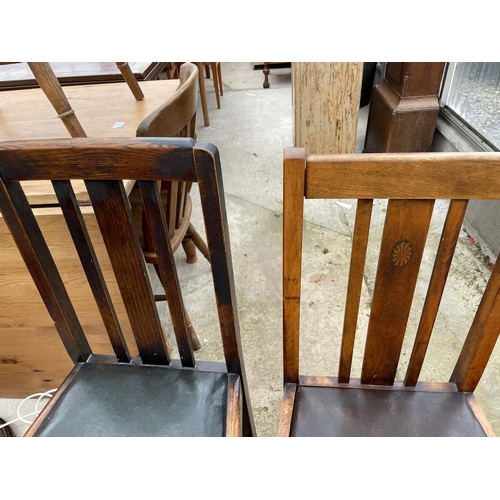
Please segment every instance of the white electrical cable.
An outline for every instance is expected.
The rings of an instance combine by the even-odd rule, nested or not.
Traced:
[[[0,425],[0,429],[5,427],[20,420],[25,423],[29,424],[33,423],[36,417],[40,413],[42,409],[39,409],[39,405],[41,401],[45,398],[52,398],[52,394],[58,389],[52,389],[42,393],[36,393],[29,396],[22,400],[17,409],[18,418],[10,421],[4,424]],[[33,398],[38,397],[35,408],[35,411],[28,414],[21,415],[21,408],[24,403],[28,400]],[[35,416],[34,420],[26,420],[26,417]]]

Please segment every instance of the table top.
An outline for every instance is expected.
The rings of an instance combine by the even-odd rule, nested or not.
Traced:
[[[139,83],[145,97],[142,101],[136,101],[131,91],[126,83],[115,83],[67,87],[63,90],[88,137],[135,137],[137,128],[143,119],[165,102],[173,95],[179,84],[179,80],[158,80]],[[0,141],[32,139],[70,138],[69,134],[56,112],[41,89],[26,89],[0,93]],[[29,201],[33,205],[44,205],[58,203],[51,185],[42,181],[30,181],[23,184]],[[82,180],[73,183],[78,200],[83,203],[90,202]],[[125,186],[129,194],[135,181],[126,181]]]
[[[74,85],[93,84],[103,82],[123,82],[123,77],[115,62],[52,62],[50,65],[59,81],[62,86],[69,85]],[[0,66],[0,90],[9,90],[25,88],[38,88],[39,86],[27,63],[15,63],[7,65]],[[133,74],[139,81],[156,79],[164,68],[166,67],[167,63],[150,62],[129,62],[129,66]]]

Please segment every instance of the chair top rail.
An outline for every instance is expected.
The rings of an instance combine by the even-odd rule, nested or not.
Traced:
[[[0,176],[6,181],[53,180],[70,180],[83,179],[90,180],[123,179],[196,181],[193,151],[193,147],[215,149],[207,143],[196,143],[195,139],[183,138],[75,138],[65,139],[19,141],[0,142]],[[127,154],[123,154],[126,147]]]
[[[315,199],[347,198],[386,199],[500,199],[500,153],[385,153],[383,154],[369,154],[307,155],[305,198]]]

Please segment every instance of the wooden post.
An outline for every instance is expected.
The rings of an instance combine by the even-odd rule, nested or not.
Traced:
[[[293,62],[292,67],[292,77],[294,120],[294,135],[295,147],[305,148],[307,154],[354,153],[355,149],[359,107],[361,90],[363,66],[363,62]]]
[[[431,150],[439,109],[438,96],[445,63],[440,62],[425,63],[420,62],[387,62],[385,79],[382,83],[374,87],[370,103],[364,151],[366,153],[403,152],[426,152]]]

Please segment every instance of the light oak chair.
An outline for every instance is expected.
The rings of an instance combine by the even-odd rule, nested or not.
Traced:
[[[75,365],[73,369],[25,435],[33,436],[251,436],[255,433],[242,354],[219,155],[215,146],[185,138],[172,139],[152,138],[108,139],[79,138],[38,141],[0,142],[0,211],[53,320],[62,342]],[[158,182],[198,182],[208,243],[225,362],[196,361],[188,328]],[[25,195],[21,181],[51,180],[70,234],[86,275],[114,351],[114,355],[94,353],[80,324],[76,304],[72,303],[52,255]],[[157,265],[168,301],[179,357],[174,359],[158,315],[146,264],[122,179],[137,179],[152,240],[157,256]],[[84,179],[94,212],[114,274],[131,326],[139,356],[133,357],[126,342],[104,277],[70,180]]]
[[[174,95],[163,105],[153,112],[140,123],[137,129],[137,137],[188,137],[195,138],[196,114],[198,99],[197,83],[198,79],[198,68],[194,64],[186,63],[180,67],[179,74],[180,81],[179,86]],[[168,181],[161,184],[160,188],[162,195],[172,249],[175,252],[182,242],[188,264],[197,262],[196,247],[210,261],[208,249],[205,243],[191,222],[192,202],[190,194],[191,183],[187,182]],[[142,232],[146,261],[157,267],[157,256],[145,218],[142,217]],[[186,310],[185,312],[192,335],[192,340],[195,350],[199,350],[201,345]],[[164,296],[158,296],[157,300],[165,300]]]
[[[204,121],[204,125],[208,127],[210,123],[209,118],[208,105],[206,93],[206,89],[204,75],[204,67],[206,77],[210,79],[210,70],[212,70],[217,107],[219,110],[221,106],[220,98],[223,94],[223,88],[221,66],[221,62],[195,62],[194,64],[198,67],[199,73],[199,85]],[[179,69],[183,63],[179,62],[175,62],[168,66],[166,73],[168,78],[179,78]]]
[[[283,436],[490,436],[495,434],[473,393],[484,371],[500,332],[500,264],[496,263],[449,381],[421,382],[419,378],[464,216],[469,199],[500,199],[500,153],[466,154],[436,153],[341,155],[305,155],[304,149],[285,149],[284,162],[283,286],[284,389],[278,435]],[[358,199],[338,372],[336,377],[315,373],[304,377],[299,366],[299,334],[301,291],[302,239],[304,199]],[[451,199],[413,348],[404,380],[395,380],[408,319],[434,205],[436,199]],[[373,202],[376,198],[389,199],[380,251],[360,379],[351,378],[351,367]]]

